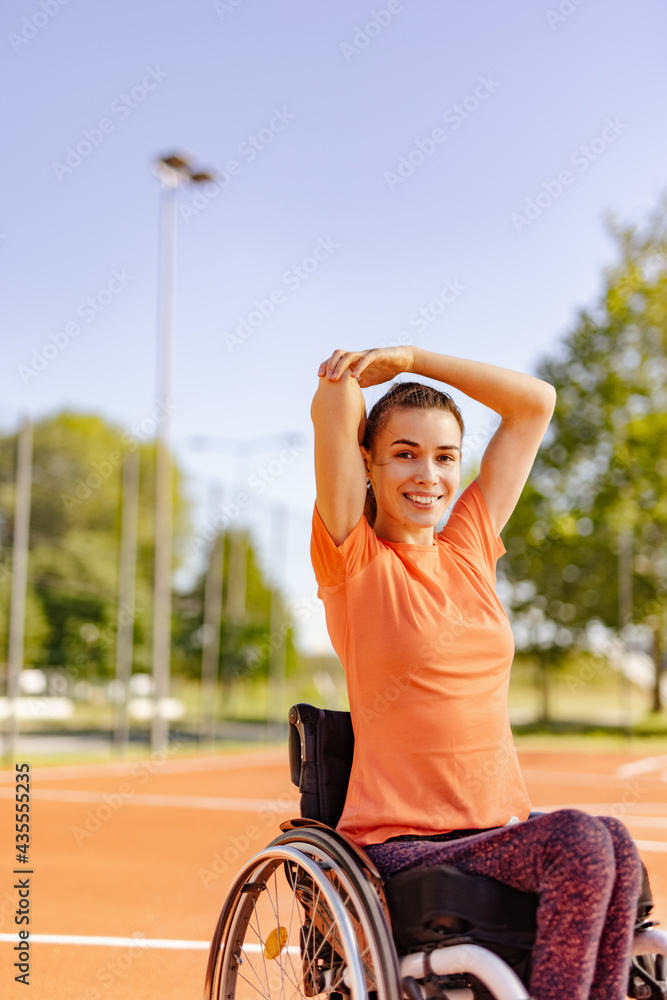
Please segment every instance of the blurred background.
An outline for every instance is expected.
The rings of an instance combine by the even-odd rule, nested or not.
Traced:
[[[660,1],[536,0],[499,5],[488,0],[340,0],[335,4],[233,0],[94,3],[10,0],[2,9],[5,156],[0,238],[4,310],[0,405],[0,715],[5,755],[124,754],[147,746],[272,741],[280,735],[290,703],[305,699],[333,709],[347,705],[343,671],[331,648],[308,554],[314,491],[310,407],[319,365],[334,349],[409,344],[539,374],[559,389],[557,412],[519,507],[505,532],[498,586],[518,640],[509,706],[516,733],[600,731],[622,738],[667,734],[667,447],[667,213],[664,40],[667,12]],[[495,426],[494,414],[455,392],[466,421],[465,486]],[[365,390],[368,407],[387,388]]]

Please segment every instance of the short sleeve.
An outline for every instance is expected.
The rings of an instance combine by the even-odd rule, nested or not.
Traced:
[[[317,582],[322,587],[336,586],[358,572],[376,556],[380,545],[376,535],[363,514],[346,539],[338,547],[334,542],[323,522],[316,505],[314,505],[310,551],[312,564]]]
[[[473,481],[464,491],[456,502],[448,520],[438,537],[447,543],[452,545],[475,564],[479,564],[479,559],[495,579],[495,569],[497,561],[506,551],[503,542],[494,530],[488,509],[481,490],[477,482]]]

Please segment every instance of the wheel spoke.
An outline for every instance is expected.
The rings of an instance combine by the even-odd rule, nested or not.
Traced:
[[[269,897],[275,920],[275,925],[278,930],[279,937],[278,946],[279,948],[277,957],[281,973],[281,979],[280,996],[281,1000],[285,1000],[284,982],[287,975],[287,971],[283,964],[283,951],[285,950],[286,956],[289,955],[289,931],[287,935],[286,947],[284,950],[280,940],[280,930],[281,926],[280,917],[280,905],[277,878],[278,865],[273,872],[273,881],[275,892],[275,908],[270,895]]]
[[[266,985],[266,991],[264,991],[262,981],[250,954],[243,948],[241,950],[241,955],[243,958],[243,965],[248,966],[258,980],[260,990],[264,996],[269,996],[268,983],[268,979]],[[251,985],[247,977],[242,975],[243,978]],[[254,987],[255,991],[258,987]]]
[[[238,977],[246,982],[253,992],[254,995],[258,992],[257,988],[244,974],[239,971],[238,973]],[[270,993],[261,991],[259,991],[261,996],[265,997],[267,1000],[271,1000]]]
[[[290,840],[280,838],[247,864],[234,883],[221,917],[223,944],[218,950],[210,982],[216,988],[215,1000],[328,1000],[327,993],[348,993],[356,980],[360,1000],[368,1000],[369,991],[377,992],[377,1000],[398,1000],[394,945],[383,929],[382,914],[375,916],[364,875],[335,843],[330,854],[324,832],[321,845],[313,834],[309,841],[299,835]]]
[[[259,927],[259,918],[257,913],[257,909],[255,904],[255,912],[257,919],[258,929],[260,940],[260,953],[267,985],[267,992],[270,996],[269,971],[267,967],[266,954],[265,947],[266,949],[266,941],[262,936]],[[270,894],[268,886],[265,888],[266,897],[270,899]],[[261,896],[265,896],[263,892]]]
[[[296,886],[294,886],[292,893],[290,912],[288,927],[288,943],[292,938],[292,931],[295,908],[299,919],[299,944],[301,940],[301,929],[302,927],[300,911],[297,905]],[[302,971],[297,973],[293,960],[291,952],[287,952],[287,958],[288,958],[296,979],[296,990],[301,993],[300,984],[302,980]],[[288,1000],[292,1000],[293,993]]]

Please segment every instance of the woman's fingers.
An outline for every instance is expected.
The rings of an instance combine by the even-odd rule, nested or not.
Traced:
[[[319,366],[318,375],[334,381],[338,381],[349,367],[351,375],[359,381],[361,385],[365,386],[364,372],[383,354],[382,349],[371,349],[359,352],[337,350],[324,362]],[[374,379],[367,384],[376,384]]]
[[[360,354],[360,360],[356,363],[350,373],[357,379],[360,379],[363,373],[372,363],[377,353],[376,349],[371,349]]]
[[[348,352],[337,349],[326,362],[323,362],[318,371],[318,374],[331,380],[339,380],[343,373],[348,368],[361,356],[360,352]]]
[[[332,380],[339,380],[343,374],[356,360],[359,356],[359,352],[346,352],[338,361],[332,375]]]
[[[347,352],[340,350],[335,350],[332,354],[326,361],[322,362],[317,374],[327,378],[331,378],[339,358]]]

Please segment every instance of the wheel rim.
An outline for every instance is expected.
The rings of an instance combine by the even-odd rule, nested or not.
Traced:
[[[401,1000],[403,993],[401,986],[397,954],[382,892],[382,885],[379,875],[364,855],[329,828],[306,824],[285,831],[268,846],[288,845],[304,851],[310,856],[338,866],[336,870],[344,873],[348,890],[353,899],[357,900],[366,933],[366,940],[372,943],[373,968],[377,985],[377,1000]]]
[[[303,845],[307,853],[292,846],[266,848],[252,859],[239,874],[229,895],[219,925],[211,995],[219,1000],[296,1000],[334,992],[352,995],[353,1000],[364,1000],[375,987],[372,949],[367,943],[362,908],[356,906],[345,884],[345,874],[337,865],[308,845]]]
[[[351,918],[353,924],[367,992],[377,992],[380,980],[381,960],[377,938],[365,907],[356,903],[357,896],[354,885],[346,870],[333,859],[326,849],[304,842],[295,842],[291,846],[298,850],[302,851],[322,865],[326,865],[329,875]]]

